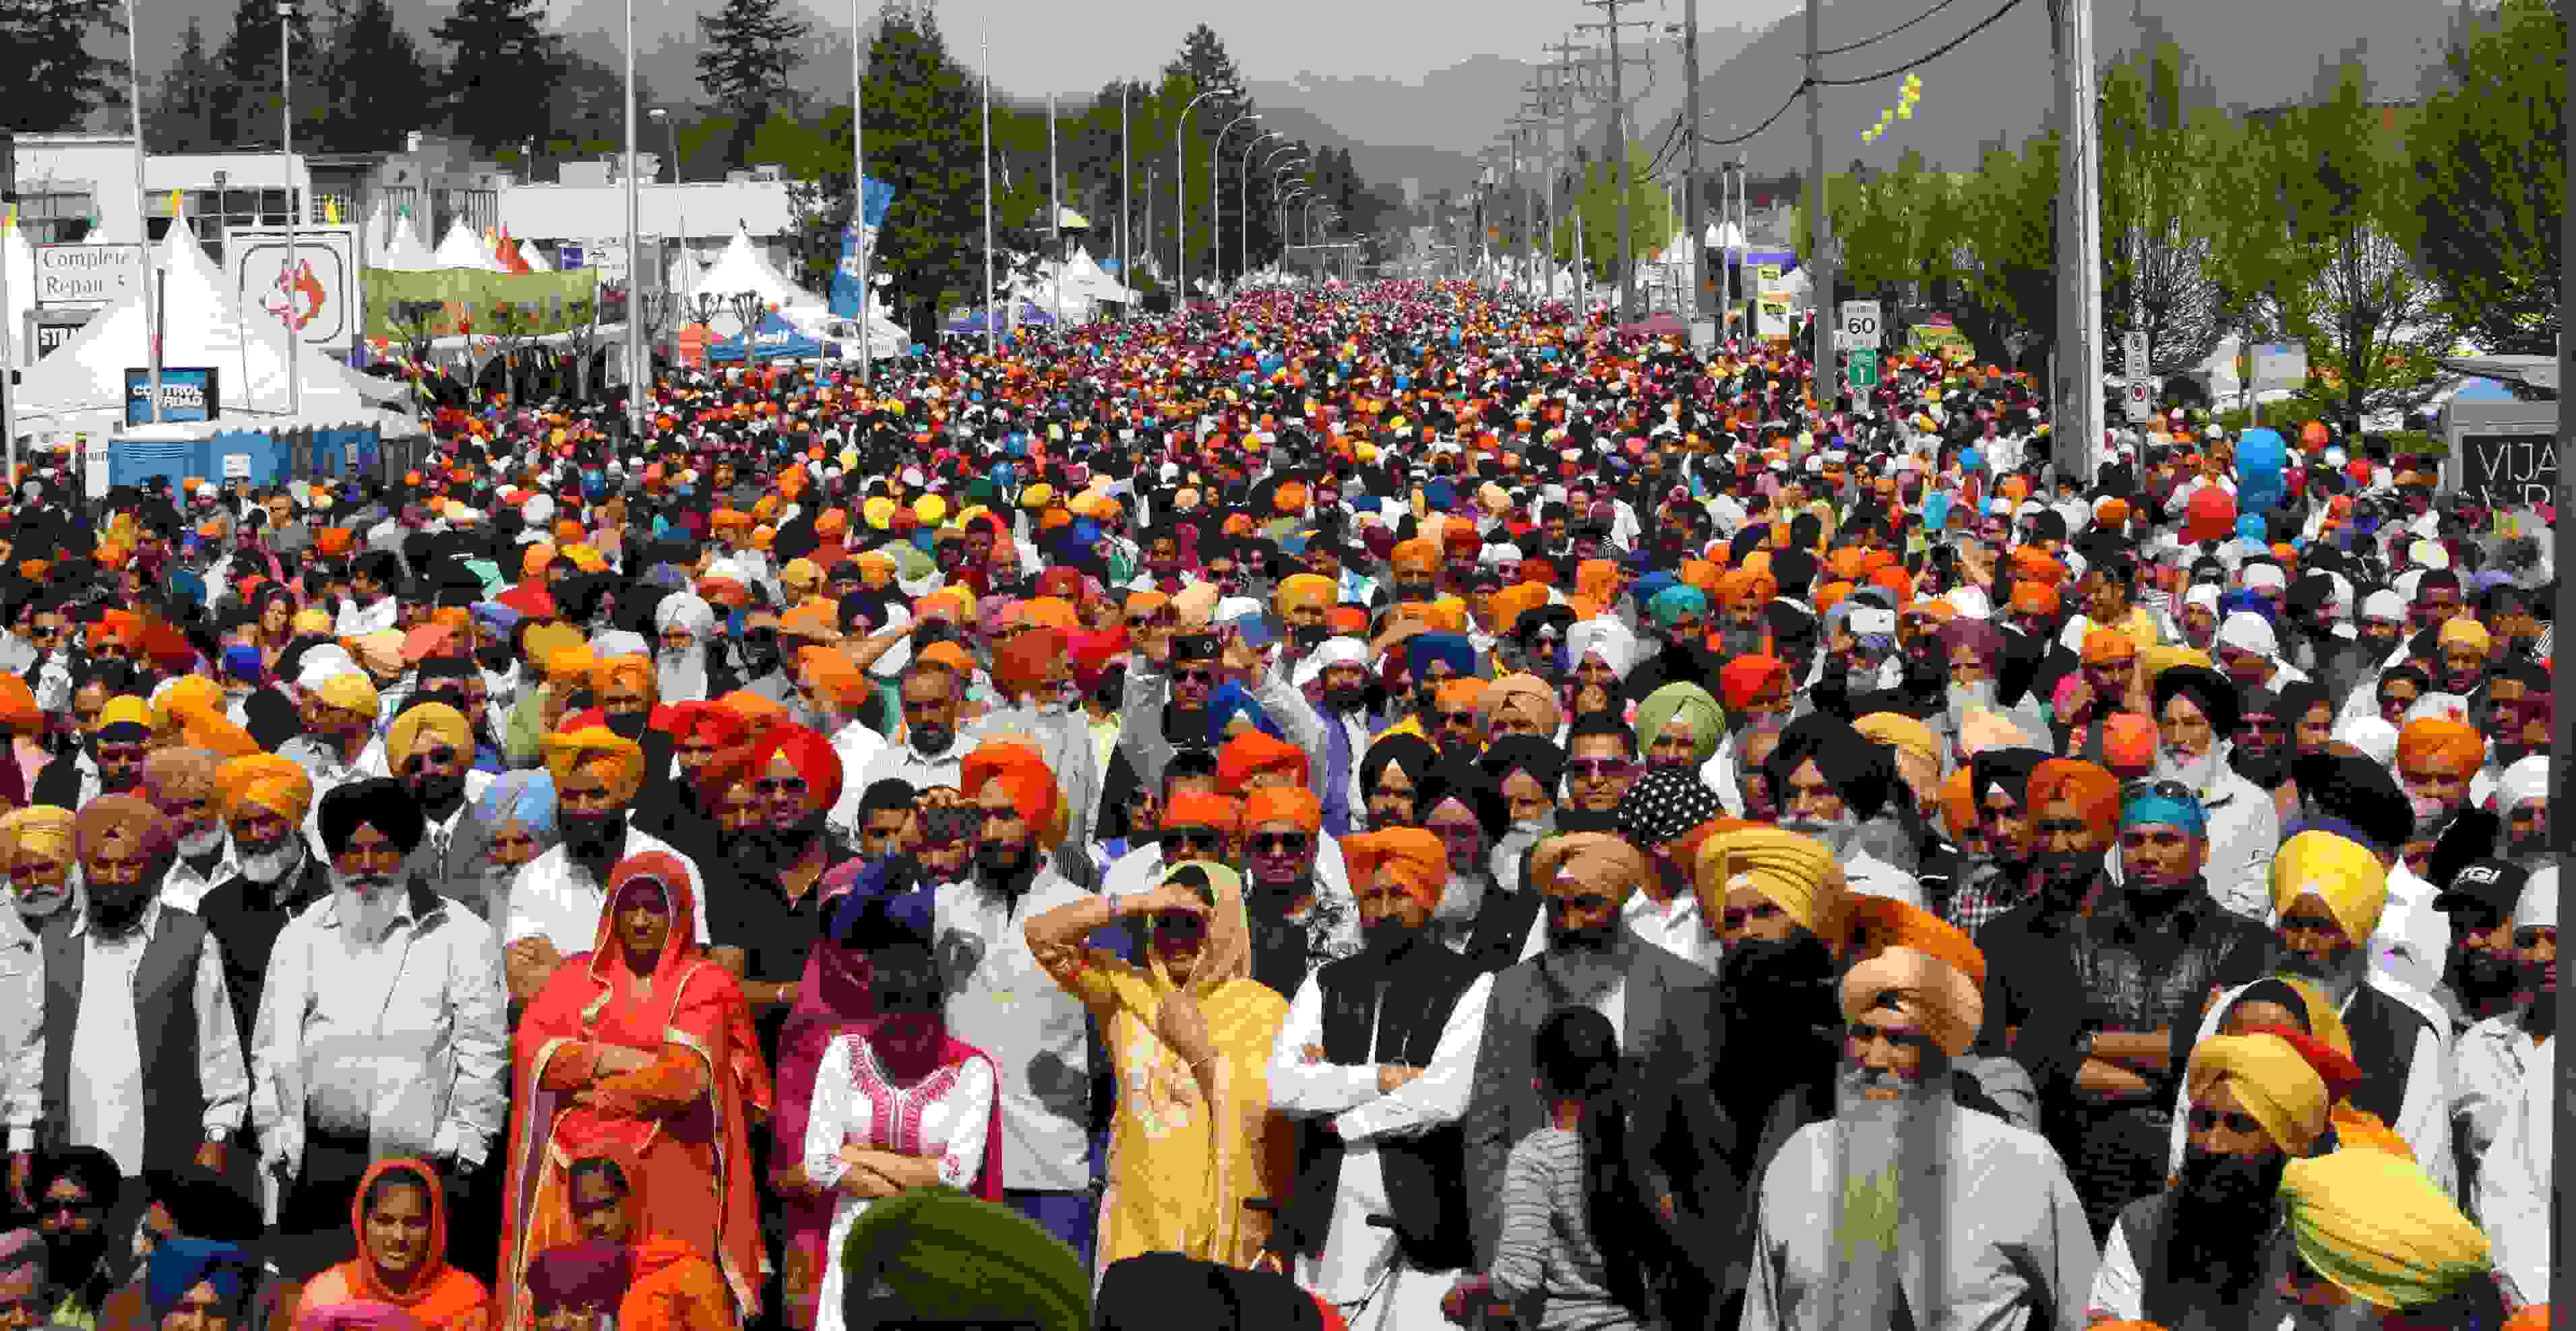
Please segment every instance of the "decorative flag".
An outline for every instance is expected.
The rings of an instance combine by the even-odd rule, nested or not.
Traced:
[[[1894,107],[1883,110],[1877,122],[1860,136],[1864,142],[1873,142],[1884,135],[1896,120],[1913,120],[1915,107],[1921,99],[1922,84],[1918,74],[1908,72],[1901,86],[1898,104]]]
[[[180,189],[175,188],[170,192],[169,203],[169,213],[174,218],[182,217],[184,213],[184,192]]]
[[[897,193],[893,183],[872,178],[863,178],[862,201],[862,217],[864,226],[872,230],[882,226]]]
[[[325,225],[334,226],[341,225],[337,196],[326,196],[325,203]]]
[[[862,319],[866,304],[860,282],[862,247],[863,242],[858,226],[844,226],[842,254],[829,284],[828,303],[830,311],[836,318]],[[872,187],[880,182],[868,181]]]

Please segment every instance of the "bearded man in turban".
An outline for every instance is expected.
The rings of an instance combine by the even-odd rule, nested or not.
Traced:
[[[414,702],[396,718],[385,739],[385,755],[394,778],[418,805],[425,822],[424,835],[405,864],[405,873],[448,897],[465,903],[488,922],[494,913],[482,870],[487,858],[489,831],[473,806],[494,778],[474,771],[476,748],[472,724],[461,710],[444,702]]]
[[[1887,1325],[1903,1317],[1918,1325],[2006,1325],[2017,1317],[2060,1328],[2081,1327],[2097,1256],[2072,1185],[2057,1155],[2039,1135],[1959,1104],[1951,1074],[1981,1025],[1985,960],[1963,935],[1922,915],[1928,926],[1898,932],[1895,943],[1857,963],[1842,979],[1839,996],[1846,1030],[1835,1116],[1800,1128],[1770,1163],[1761,1181],[1743,1325],[1797,1329]]]
[[[1913,871],[1914,848],[1905,828],[1905,796],[1890,749],[1872,742],[1846,721],[1812,713],[1789,724],[1763,765],[1782,814],[1782,829],[1818,838],[1835,852],[1854,891],[1925,906],[1921,886]]]
[[[51,1140],[104,1149],[124,1176],[196,1163],[221,1172],[248,1107],[249,1079],[219,947],[198,915],[164,905],[157,894],[175,851],[166,820],[147,802],[131,795],[104,795],[81,808],[73,825],[73,848],[85,895],[80,919],[54,918],[39,940],[44,989],[37,1133]]]
[[[1494,979],[1478,965],[1431,940],[1426,926],[1447,879],[1447,855],[1438,837],[1419,829],[1396,828],[1344,840],[1366,944],[1358,954],[1325,963],[1298,983],[1269,1065],[1270,1107],[1299,1122],[1297,1183],[1272,1235],[1265,1263],[1290,1266],[1299,1283],[1342,1311],[1353,1326],[1385,1329],[1430,1325],[1452,1276],[1472,1260],[1462,1137],[1458,1126],[1476,1064]],[[1373,1214],[1393,1214],[1393,1230],[1369,1226]]]
[[[2243,704],[2237,687],[2228,677],[2202,665],[2182,665],[2166,668],[2152,680],[2154,715],[2161,733],[2154,777],[2180,783],[2197,797],[2209,814],[2209,879],[2211,893],[2232,912],[2258,921],[2265,915],[2265,874],[2282,837],[2279,815],[2269,793],[2237,772],[2230,762]]]
[[[406,872],[405,864],[427,834],[427,816],[401,782],[375,778],[339,786],[325,796],[319,812],[332,887],[329,898],[297,915],[280,934],[261,998],[254,1101],[264,1164],[285,1182],[279,1220],[284,1232],[316,1239],[302,1267],[315,1272],[350,1255],[344,1226],[362,1179],[379,1157],[413,1157],[429,1161],[457,1188],[489,1161],[505,1116],[506,998],[487,923]],[[457,1215],[479,1220],[491,1207],[457,1206]]]
[[[632,806],[644,781],[645,751],[635,742],[601,726],[545,735],[541,748],[555,789],[562,840],[529,862],[512,884],[503,934],[506,973],[514,999],[531,1000],[562,959],[592,948],[607,901],[606,884],[612,869],[624,859],[656,850],[675,856],[687,870],[693,907],[693,931],[700,947],[710,946],[705,881],[699,866],[686,854],[630,824]]]
[[[1091,866],[1084,848],[1096,815],[1101,781],[1090,725],[1072,688],[1073,666],[1067,635],[1062,629],[1039,627],[1018,634],[994,648],[991,677],[1004,702],[970,725],[968,738],[1014,739],[1038,750],[1056,777],[1069,826],[1085,833],[1065,841],[1070,852],[1056,857],[1055,868],[1079,886],[1092,886]]]

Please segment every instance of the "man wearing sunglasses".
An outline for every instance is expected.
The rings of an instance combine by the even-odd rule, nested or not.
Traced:
[[[474,770],[475,753],[470,724],[461,711],[443,700],[415,702],[396,718],[385,742],[386,758],[403,790],[419,805],[426,824],[419,844],[405,860],[406,876],[473,908],[487,921],[502,917],[507,903],[490,901],[484,867],[488,859],[490,830],[473,806],[475,799],[495,778]]]

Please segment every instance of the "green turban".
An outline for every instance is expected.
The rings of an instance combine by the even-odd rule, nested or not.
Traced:
[[[854,1224],[840,1255],[852,1306],[872,1306],[880,1315],[939,1321],[1023,1322],[1049,1331],[1087,1331],[1091,1324],[1090,1277],[1071,1248],[1008,1206],[979,1199],[949,1187],[933,1185],[875,1201]],[[874,1324],[853,1316],[853,1324]]]
[[[1636,734],[1640,748],[1651,747],[1672,720],[1683,721],[1693,734],[1695,761],[1705,763],[1714,756],[1725,733],[1723,713],[1715,697],[1699,685],[1672,682],[1657,689],[1638,705]]]

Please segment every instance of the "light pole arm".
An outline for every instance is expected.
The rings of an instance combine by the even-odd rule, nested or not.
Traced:
[[[1181,308],[1185,314],[1187,306],[1186,253],[1185,133],[1188,117],[1198,104],[1210,97],[1235,93],[1235,88],[1213,88],[1198,94],[1187,103],[1175,125],[1175,188],[1176,276],[1181,293]]]

